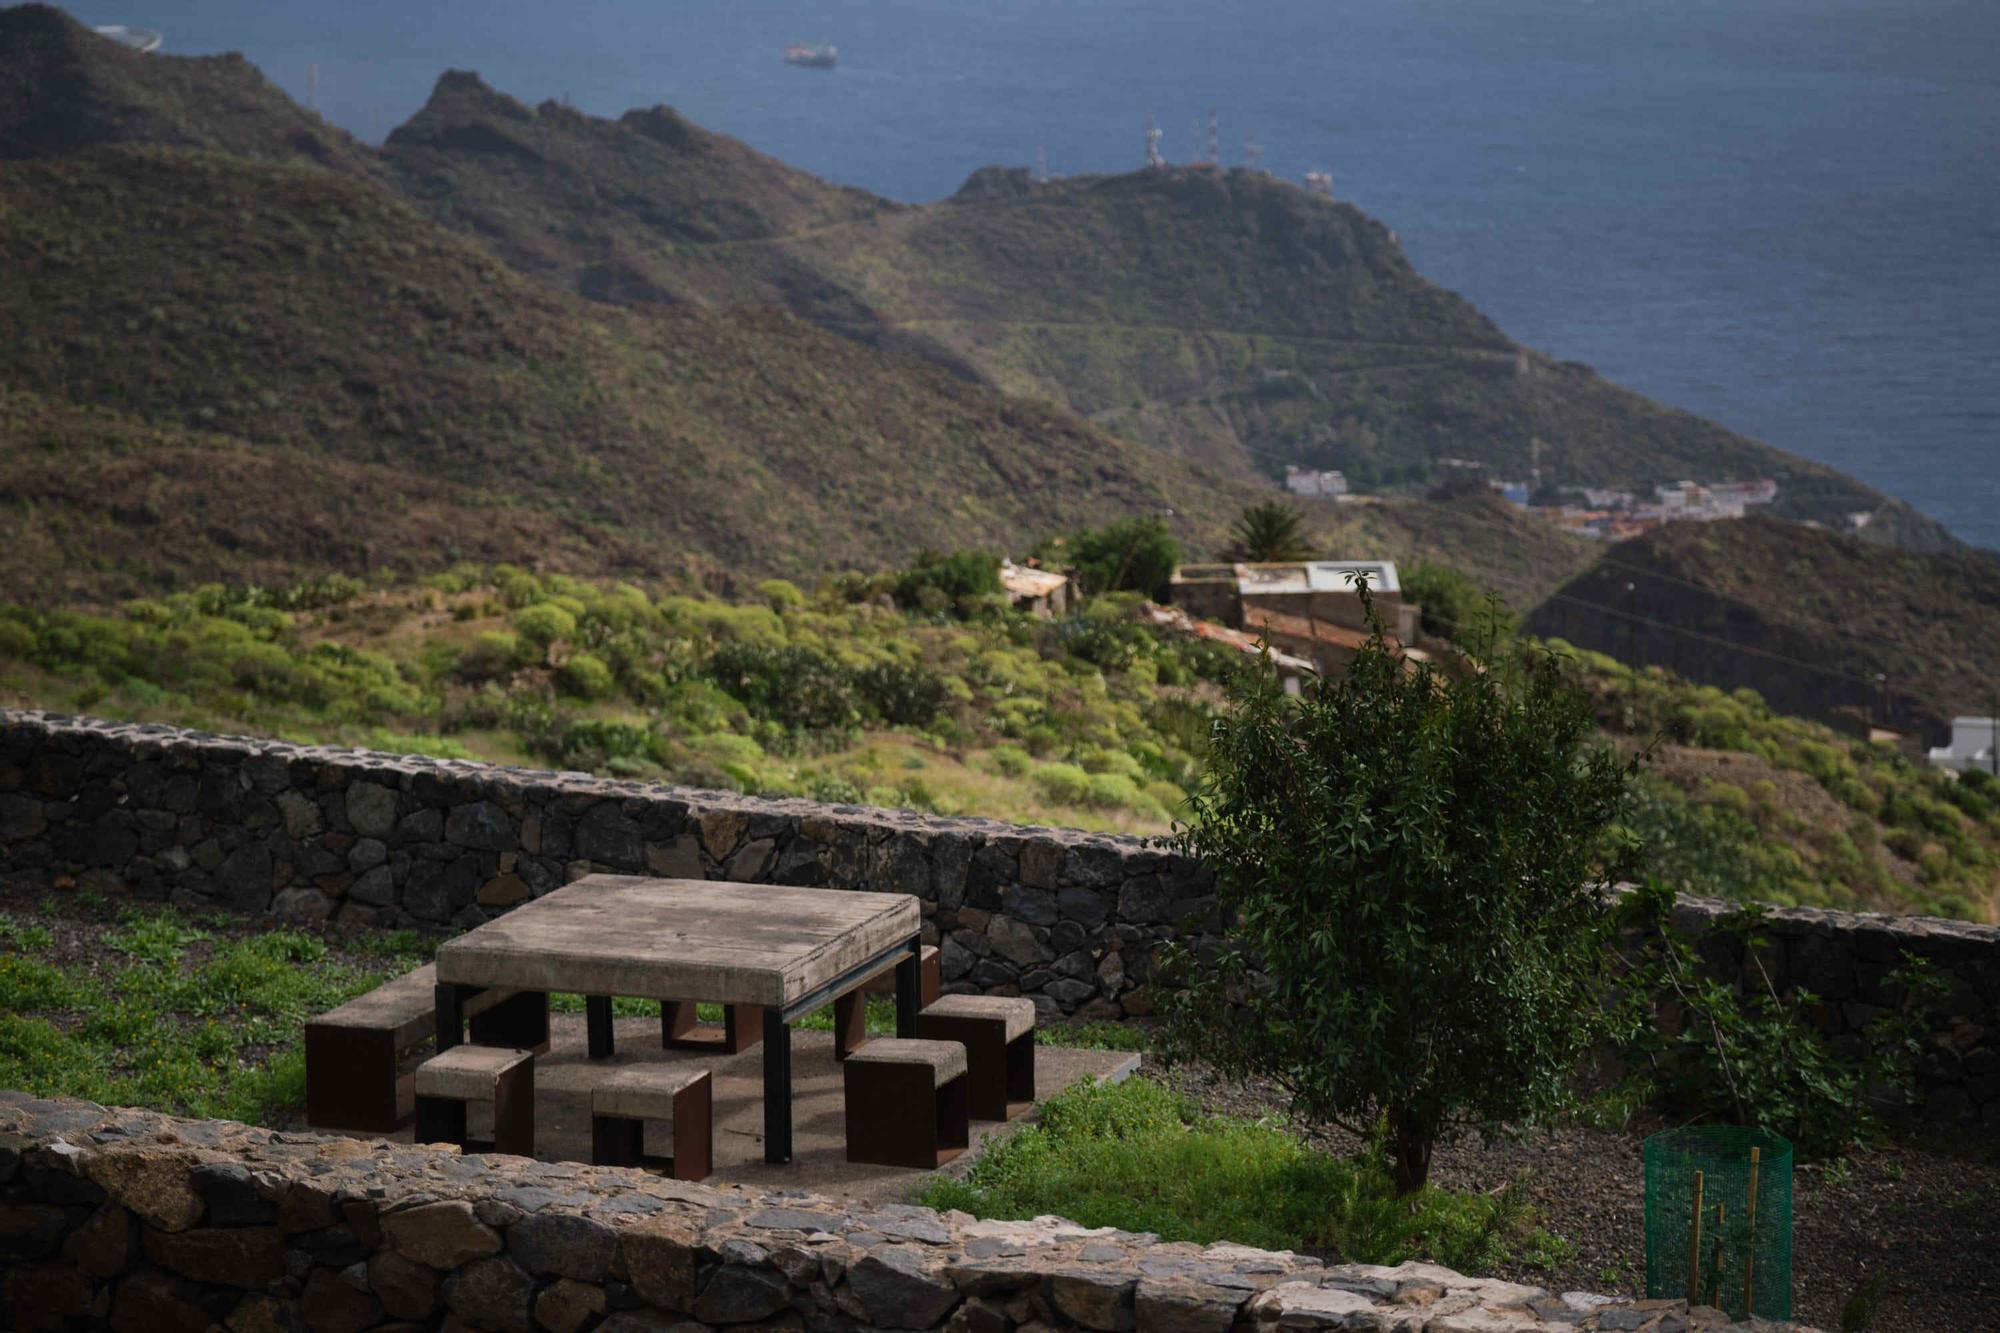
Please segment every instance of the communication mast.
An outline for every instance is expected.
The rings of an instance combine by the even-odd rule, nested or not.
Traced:
[[[1045,183],[1049,180],[1045,146],[1038,145],[1034,175],[1034,179],[1039,183]]]
[[[1162,132],[1158,128],[1153,117],[1149,112],[1146,134],[1146,167],[1151,168],[1164,168],[1167,164],[1159,148]]]
[[[1246,130],[1244,144],[1244,153],[1247,166],[1253,172],[1261,170],[1261,163],[1264,150],[1261,145],[1257,144],[1251,134]]]
[[[1216,109],[1212,107],[1210,111],[1209,121],[1208,154],[1207,160],[1211,166],[1219,166],[1219,128],[1218,115]]]

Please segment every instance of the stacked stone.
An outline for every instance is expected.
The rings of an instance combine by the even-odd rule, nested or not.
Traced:
[[[1200,948],[1219,944],[1222,924],[1211,881],[1199,866],[1138,839],[794,800],[773,800],[560,773],[206,735],[173,728],[0,710],[0,884],[38,893],[64,884],[195,907],[345,924],[469,928],[520,902],[597,871],[912,893],[923,901],[925,942],[937,945],[947,990],[1031,996],[1043,1018],[1118,1018],[1151,1013],[1148,974],[1159,945],[1173,938]],[[1831,1032],[1850,1038],[1891,999],[1883,980],[1906,950],[1928,959],[1951,984],[1933,1057],[1920,1073],[1926,1112],[1939,1122],[2000,1125],[2000,928],[1930,919],[1786,909],[1769,913],[1765,958],[1780,984],[1804,984],[1826,1000],[1822,1013]],[[1686,898],[1678,909],[1683,926],[1706,927],[1724,905]],[[1744,977],[1747,965],[1711,934],[1712,958],[1724,976]]]
[[[787,1329],[1148,1330],[1189,1333],[1285,1329],[1403,1330],[1407,1333],[1547,1333],[1619,1329],[1676,1333],[1777,1328],[1671,1302],[1620,1302],[1465,1276],[1431,1265],[1328,1265],[1293,1254],[1218,1243],[1204,1247],[1059,1221],[990,1222],[908,1206],[854,1207],[804,1194],[676,1183],[636,1171],[298,1134],[0,1093],[0,1325],[20,1333],[85,1326],[137,1333],[311,1329],[315,1333],[429,1329],[624,1333],[737,1325]]]

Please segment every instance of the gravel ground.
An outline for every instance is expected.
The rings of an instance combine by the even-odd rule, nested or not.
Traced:
[[[1873,1333],[1990,1333],[2000,1327],[2000,1154],[1992,1143],[1956,1143],[1948,1154],[1900,1142],[1857,1154],[1836,1165],[1801,1164],[1794,1174],[1794,1319],[1827,1330],[1843,1330],[1843,1307],[1859,1292],[1877,1294],[1872,1317],[1852,1328]],[[1451,1188],[1493,1192],[1522,1172],[1538,1224],[1569,1241],[1575,1252],[1551,1268],[1505,1265],[1496,1274],[1559,1291],[1582,1290],[1614,1295],[1645,1296],[1642,1141],[1655,1126],[1635,1126],[1624,1133],[1567,1127],[1489,1144],[1474,1135],[1437,1149],[1432,1181]],[[1219,1085],[1195,1070],[1175,1070],[1166,1077],[1214,1111],[1256,1116],[1282,1110],[1283,1098],[1267,1085]],[[1353,1137],[1334,1130],[1320,1137],[1331,1150],[1346,1152],[1356,1147]]]

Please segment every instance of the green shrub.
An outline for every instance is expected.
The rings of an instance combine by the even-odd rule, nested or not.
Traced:
[[[609,697],[616,689],[616,681],[609,667],[597,657],[587,653],[578,653],[571,656],[560,669],[558,675],[564,692],[587,701]]]
[[[1027,775],[1034,765],[1034,760],[1024,749],[1013,745],[1000,745],[990,752],[989,760],[994,769],[1005,776],[1022,777]]]
[[[459,657],[453,670],[457,678],[469,684],[498,679],[511,674],[520,659],[520,642],[513,633],[489,631],[478,635]]]
[[[730,643],[719,646],[702,666],[708,677],[743,704],[755,716],[768,719],[790,730],[819,730],[851,726],[859,719],[859,697],[851,676],[837,661],[815,648],[757,643]]]
[[[524,644],[545,651],[554,641],[571,639],[577,631],[576,617],[564,607],[545,601],[524,608],[514,616],[512,623],[515,632]]]
[[[1907,953],[1885,981],[1898,1003],[1872,1019],[1856,1054],[1843,1053],[1823,1035],[1815,1013],[1819,998],[1803,988],[1780,994],[1759,958],[1768,945],[1761,907],[1749,907],[1724,918],[1715,928],[1745,960],[1740,970],[1756,979],[1740,989],[1702,967],[1691,939],[1672,927],[1673,889],[1653,880],[1622,901],[1619,924],[1637,940],[1620,979],[1625,1008],[1619,1052],[1625,1065],[1637,1072],[1638,1091],[1686,1120],[1719,1119],[1769,1128],[1788,1137],[1804,1155],[1833,1156],[1872,1139],[1879,1129],[1877,1107],[1911,1101],[1917,1062],[1925,1047],[1929,1016],[1945,990],[1923,960]],[[1675,1018],[1669,1027],[1654,1017],[1663,1005]]]
[[[787,580],[775,578],[761,581],[757,586],[758,594],[771,609],[781,614],[802,607],[805,601],[804,595],[796,585]]]
[[[854,686],[868,712],[876,718],[893,726],[927,726],[945,705],[948,691],[937,674],[925,668],[898,662],[880,662],[864,667],[853,675]]]
[[[963,601],[1001,592],[999,557],[984,552],[961,550],[948,553],[926,550],[918,553],[896,582],[894,596],[898,604],[906,608],[935,612],[955,608]]]
[[[1488,651],[1488,645],[1506,641],[1518,631],[1519,617],[1494,593],[1479,586],[1473,579],[1450,567],[1421,561],[1402,575],[1402,596],[1422,609],[1422,632],[1455,641],[1479,652]]]
[[[1086,803],[1088,797],[1090,776],[1073,764],[1056,762],[1036,765],[1030,776],[1031,782],[1044,798],[1060,804],[1079,805]]]
[[[1067,563],[1074,567],[1085,589],[1092,594],[1131,591],[1164,601],[1168,582],[1181,561],[1178,545],[1161,518],[1148,516],[1119,520],[1099,528],[1079,530],[1063,546],[1047,548],[1055,564]]]
[[[1132,778],[1121,773],[1099,773],[1087,777],[1084,799],[1085,803],[1094,807],[1108,809],[1134,808],[1146,803],[1146,799]]]

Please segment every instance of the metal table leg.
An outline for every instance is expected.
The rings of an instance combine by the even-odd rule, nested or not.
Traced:
[[[782,1008],[776,1005],[764,1008],[764,1112],[765,1158],[768,1164],[786,1164],[792,1160],[793,1145],[792,1069],[791,1064],[791,1028]]]
[[[586,996],[587,1050],[589,1058],[600,1059],[611,1057],[614,1049],[612,1005],[610,996]]]
[[[906,956],[899,961],[896,968],[897,1035],[901,1038],[915,1037],[918,1014],[922,1008],[921,993],[921,936],[915,936],[908,942]]]
[[[436,983],[434,987],[435,1021],[434,1029],[436,1050],[441,1053],[462,1044],[464,1037],[464,1015],[463,1011],[464,989],[455,983]]]

